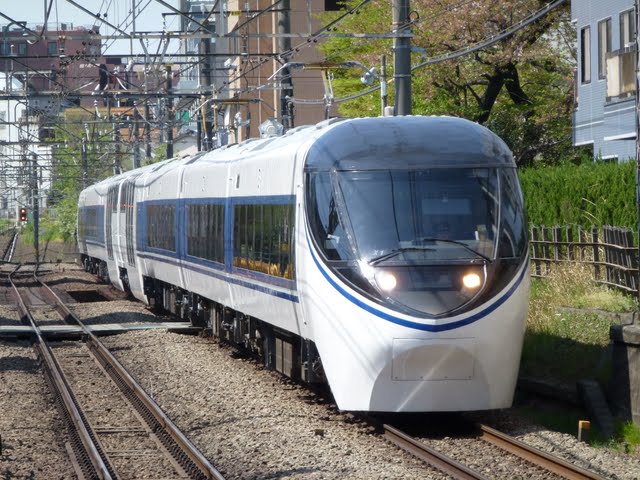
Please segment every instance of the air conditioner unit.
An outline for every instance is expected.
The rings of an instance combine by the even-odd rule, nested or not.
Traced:
[[[261,138],[266,138],[280,136],[284,133],[284,128],[282,124],[278,122],[275,118],[270,118],[258,126]]]

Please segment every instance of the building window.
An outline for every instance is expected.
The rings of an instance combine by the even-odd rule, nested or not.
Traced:
[[[606,59],[607,53],[611,52],[611,18],[598,22],[598,73],[599,79],[606,79]]]
[[[47,51],[49,56],[50,55],[56,55],[58,51],[57,46],[57,42],[48,42]]]
[[[27,44],[25,43],[19,43],[18,46],[18,55],[21,56],[26,56],[27,54]]]
[[[635,42],[636,35],[635,14],[635,9],[631,9],[620,14],[620,49],[624,48]]]
[[[581,60],[580,64],[581,72],[581,83],[585,84],[590,83],[591,79],[591,70],[590,29],[588,26],[581,29],[580,38]]]

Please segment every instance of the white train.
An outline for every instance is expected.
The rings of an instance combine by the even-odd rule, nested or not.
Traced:
[[[506,145],[486,128],[460,118],[411,116],[331,120],[312,126],[296,128],[279,137],[252,140],[182,159],[173,159],[125,173],[89,187],[80,196],[78,218],[79,247],[83,265],[143,301],[164,308],[262,356],[266,365],[296,379],[328,383],[338,407],[343,410],[400,412],[481,410],[508,407],[513,400],[529,299],[528,244],[521,192],[512,155]]]

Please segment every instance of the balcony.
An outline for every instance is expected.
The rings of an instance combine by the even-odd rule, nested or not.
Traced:
[[[608,53],[606,58],[607,74],[607,102],[613,101],[635,95],[636,83],[636,50],[635,45]]]

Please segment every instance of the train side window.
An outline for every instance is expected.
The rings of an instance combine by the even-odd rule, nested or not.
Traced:
[[[250,204],[248,205],[237,205],[234,210],[234,266],[245,269],[263,273],[268,275],[292,279],[294,274],[293,259],[293,228],[294,208],[293,204]]]
[[[175,205],[147,205],[147,229],[148,247],[155,248],[176,252],[175,233]]]
[[[93,207],[85,207],[80,210],[79,217],[79,222],[78,230],[80,238],[91,237],[95,238],[98,236],[97,213],[97,208]]]
[[[312,232],[327,260],[346,260],[354,258],[338,213],[338,209],[329,172],[318,172],[309,174],[307,181],[308,187],[309,221]]]
[[[215,260],[221,263],[224,263],[224,205],[217,205],[214,209],[214,216],[215,220],[214,225],[214,236],[213,236],[215,244]]]
[[[194,257],[210,260],[220,263],[224,263],[223,239],[224,231],[224,206],[219,204],[205,204],[201,205],[193,204],[186,205],[187,213],[187,255]]]
[[[522,194],[518,183],[515,169],[507,169],[503,171],[501,189],[501,220],[499,246],[498,255],[503,258],[517,257],[521,257],[525,252],[527,237],[526,228],[525,215],[521,207],[522,203]]]

